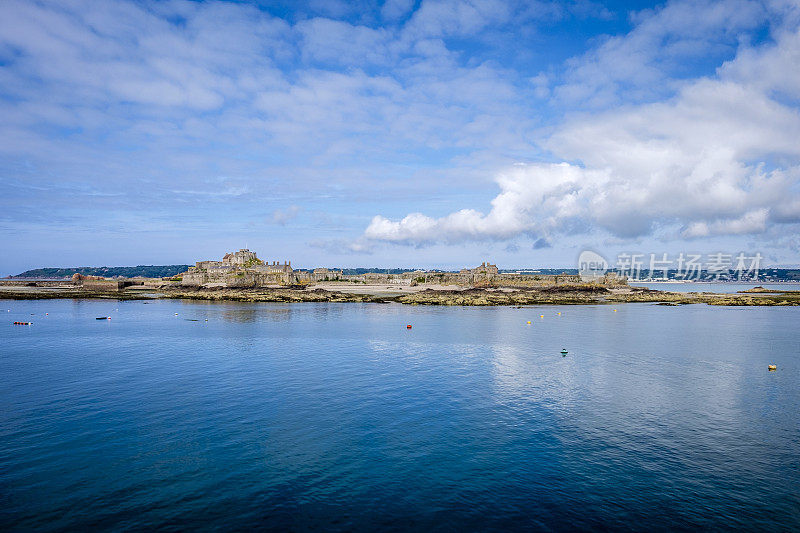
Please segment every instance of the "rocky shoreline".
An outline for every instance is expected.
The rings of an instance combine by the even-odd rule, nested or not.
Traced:
[[[0,289],[0,299],[14,300],[37,299],[89,298],[123,300],[175,299],[214,301],[266,302],[290,303],[312,302],[399,303],[409,305],[485,306],[576,305],[643,303],[671,305],[703,304],[729,306],[800,306],[800,291],[779,291],[765,292],[753,290],[737,293],[684,293],[661,291],[637,287],[611,289],[593,285],[574,285],[535,289],[490,289],[440,290],[428,289],[406,294],[376,294],[316,289],[280,288],[257,288],[250,289],[165,287],[148,291],[136,290],[104,291],[76,288],[28,288],[24,290]]]

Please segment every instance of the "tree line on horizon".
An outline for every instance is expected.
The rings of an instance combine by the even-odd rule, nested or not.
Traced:
[[[187,270],[190,265],[138,265],[140,266],[117,267],[83,267],[61,268],[41,268],[28,270],[10,278],[71,278],[75,273],[85,276],[118,277],[144,277],[155,278],[172,277]]]

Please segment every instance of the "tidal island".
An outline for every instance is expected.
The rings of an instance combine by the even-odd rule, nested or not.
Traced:
[[[588,281],[572,273],[544,273],[537,271],[501,271],[496,265],[486,261],[475,267],[456,271],[424,270],[347,272],[343,269],[316,268],[310,269],[294,269],[290,261],[264,261],[247,248],[224,254],[221,260],[201,260],[177,275],[158,278],[134,276],[110,278],[76,273],[69,279],[38,279],[16,278],[0,280],[0,299],[90,298],[139,299],[158,298],[263,302],[364,302],[426,305],[498,306],[608,304],[631,302],[647,302],[665,305],[698,304],[746,306],[800,305],[800,292],[753,290],[733,294],[704,292],[670,292],[629,285],[627,279],[611,272]]]

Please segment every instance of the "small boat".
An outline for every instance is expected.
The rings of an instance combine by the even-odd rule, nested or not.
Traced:
[[[103,317],[96,317],[96,320],[110,320],[111,318],[110,316],[107,316]]]
[[[771,371],[775,371],[777,368],[777,366],[773,364],[769,365],[768,366],[768,370]]]
[[[30,322],[26,322],[16,321],[12,324],[17,325],[32,325],[32,323]]]
[[[563,355],[561,356],[567,357],[565,356],[569,353],[568,352],[565,348],[563,349],[562,349],[560,353]]]

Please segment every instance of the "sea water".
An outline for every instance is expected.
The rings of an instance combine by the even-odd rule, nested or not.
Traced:
[[[270,529],[275,530],[464,530],[579,529],[688,530],[697,528],[779,530],[800,529],[800,308],[621,305],[469,308],[335,303],[266,304],[169,301],[46,300],[1,302],[5,322],[0,324],[0,530]],[[13,326],[13,321],[33,321],[33,326]]]
[[[727,294],[743,292],[757,287],[761,287],[770,291],[800,291],[800,283],[796,282],[739,282],[662,282],[642,282],[632,281],[629,286],[636,287],[642,287],[655,290],[673,292],[702,292],[723,293]]]

